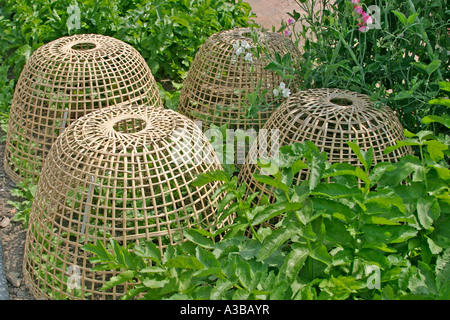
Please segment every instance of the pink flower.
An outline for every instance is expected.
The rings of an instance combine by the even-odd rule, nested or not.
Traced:
[[[291,18],[289,19],[288,20],[288,25],[290,25],[294,23],[296,21],[292,18]]]
[[[372,17],[368,14],[364,12],[362,13],[363,23],[366,24],[371,24],[373,21]]]
[[[367,32],[369,29],[369,27],[367,26],[361,26],[359,29],[360,32]]]
[[[284,32],[284,36],[289,36],[293,33],[291,31],[286,29]]]
[[[351,0],[352,3],[355,4],[359,3],[360,0]]]
[[[355,6],[354,9],[355,12],[361,14],[361,16],[364,12],[362,8],[363,7],[357,6]]]

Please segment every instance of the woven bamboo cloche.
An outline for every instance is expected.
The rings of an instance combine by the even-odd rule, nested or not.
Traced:
[[[180,93],[179,111],[196,121],[201,121],[204,129],[209,129],[212,124],[219,126],[227,123],[229,129],[256,130],[260,129],[273,112],[274,108],[273,100],[281,98],[274,96],[273,90],[278,88],[283,80],[277,73],[271,70],[264,70],[270,61],[263,53],[258,56],[251,53],[258,46],[253,40],[256,35],[258,44],[262,45],[270,56],[274,57],[277,52],[282,58],[286,53],[290,53],[294,66],[298,66],[300,53],[291,40],[277,33],[249,28],[237,28],[216,33],[209,37],[196,54]],[[267,90],[265,98],[270,107],[261,110],[253,117],[246,117],[249,101],[247,95],[256,91],[260,92]],[[296,80],[290,84],[286,83],[293,93],[300,83]]]
[[[346,142],[355,140],[362,151],[368,151],[372,146],[374,164],[385,161],[394,162],[400,157],[412,153],[412,149],[408,147],[402,147],[388,154],[382,154],[387,147],[395,145],[397,141],[405,139],[402,126],[392,109],[385,105],[377,109],[367,95],[346,90],[334,89],[308,89],[294,94],[278,108],[264,126],[259,135],[265,134],[264,139],[258,138],[252,145],[239,175],[239,181],[247,184],[249,193],[260,191],[259,200],[264,193],[273,202],[273,188],[262,184],[253,178],[253,173],[261,174],[262,172],[256,161],[262,154],[267,159],[277,156],[280,147],[299,142],[312,141],[321,152],[327,152],[329,163],[347,163],[359,166],[363,166]],[[309,178],[309,171],[303,168],[295,177],[295,185]],[[261,147],[260,140],[265,140],[267,144]]]
[[[158,246],[163,253],[168,244],[177,244],[185,241],[183,230],[193,227],[203,228],[211,232],[231,222],[231,217],[218,223],[215,206],[219,198],[212,196],[222,183],[212,182],[202,187],[195,187],[190,184],[198,174],[222,168],[213,149],[204,135],[192,120],[172,110],[133,105],[104,108],[82,117],[73,123],[57,138],[46,159],[38,184],[30,216],[24,258],[24,276],[34,296],[38,298],[55,299],[66,297],[72,299],[116,299],[127,289],[118,286],[106,291],[100,291],[101,286],[116,273],[108,271],[92,273],[89,258],[91,254],[81,249],[85,244],[101,241],[107,244],[111,238],[130,248],[141,240],[150,240]],[[78,296],[67,286],[72,270],[78,270],[79,287]]]
[[[10,112],[6,143],[4,165],[6,173],[16,184],[28,178],[35,179],[39,176],[43,161],[56,137],[74,120],[92,111],[100,108],[128,102],[143,103],[151,106],[162,104],[158,88],[149,67],[138,51],[126,43],[108,36],[88,34],[63,37],[42,46],[33,53],[22,71],[15,89]]]

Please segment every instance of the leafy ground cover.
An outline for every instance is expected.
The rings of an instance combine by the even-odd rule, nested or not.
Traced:
[[[200,186],[212,181],[222,181],[225,195],[218,206],[223,218],[235,213],[237,218],[222,240],[214,241],[224,230],[220,229],[213,233],[198,229],[185,230],[187,242],[177,246],[171,246],[162,254],[151,241],[132,248],[121,248],[113,239],[107,247],[101,242],[84,247],[95,255],[90,260],[98,265],[94,269],[118,269],[123,271],[104,285],[105,290],[127,281],[132,285],[124,299],[140,295],[145,299],[360,299],[368,300],[389,299],[450,299],[450,280],[449,217],[450,209],[448,155],[448,137],[436,137],[429,131],[421,131],[398,144],[418,145],[422,157],[405,156],[396,163],[382,163],[372,166],[372,150],[363,153],[355,143],[348,143],[363,164],[363,168],[344,164],[329,164],[326,155],[309,142],[282,147],[279,161],[271,166],[270,176],[255,176],[259,181],[276,187],[276,203],[253,206],[251,200],[255,195],[246,196],[245,184],[238,185],[236,180],[223,171],[210,172],[199,176],[193,185]],[[292,185],[293,177],[301,168],[309,168],[312,177],[298,185]],[[429,123],[436,121],[443,123],[443,118],[434,118],[424,120]]]

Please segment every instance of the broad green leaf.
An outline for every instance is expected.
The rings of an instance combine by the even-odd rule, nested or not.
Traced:
[[[426,236],[426,240],[428,244],[429,249],[431,252],[431,253],[436,255],[441,253],[442,249],[442,248],[435,243],[431,238],[427,237]]]
[[[383,251],[390,252],[395,252],[396,250],[388,246],[388,244],[399,243],[403,243],[416,236],[418,232],[415,228],[404,225],[393,226],[389,225],[380,225],[366,224],[361,229],[362,236],[364,240],[362,243],[362,247],[367,248],[376,248]]]
[[[326,210],[324,208],[323,211],[316,210],[311,199],[307,199],[304,203],[302,209],[295,212],[297,219],[304,225],[305,225],[316,219],[317,217],[321,216],[322,212]],[[317,202],[318,201],[323,200],[322,199],[317,199]],[[323,199],[325,202],[326,200],[327,199]]]
[[[450,180],[450,169],[442,166],[438,164],[437,164],[429,166],[436,170],[436,171],[438,175],[441,180]]]
[[[250,265],[247,261],[242,260],[239,256],[235,255],[236,261],[236,274],[239,281],[241,285],[243,285],[248,291],[252,291],[254,289],[252,285],[252,277]]]
[[[257,213],[251,223],[252,227],[258,225],[265,221],[269,220],[283,213],[290,211],[294,211],[299,210],[303,207],[303,203],[293,203],[286,201],[281,202],[277,202],[273,204],[263,207],[263,210]]]
[[[434,221],[438,219],[440,214],[440,210],[439,205],[435,197],[427,197],[418,199],[417,206],[417,211],[419,222],[421,223],[422,227],[426,229],[430,229]]]
[[[198,175],[194,181],[192,183],[193,186],[198,187],[204,186],[205,184],[216,181],[222,181],[226,182],[229,181],[229,177],[227,173],[225,171],[221,170],[215,170],[217,171],[212,171],[204,173]]]
[[[418,177],[415,173],[423,170],[422,164],[418,158],[410,155],[402,157],[398,162],[392,164],[396,169],[391,170],[383,175],[379,180],[379,185],[382,187],[386,186],[395,187],[405,180],[409,175],[413,174],[415,181],[419,181]]]
[[[309,180],[309,188],[312,192],[315,188],[320,182],[323,176],[324,175],[326,162],[323,154],[319,154],[321,155],[317,155],[313,156],[313,158],[311,162],[311,166]]]
[[[415,21],[418,15],[417,13],[410,15],[407,19],[406,23],[408,24],[406,25],[412,25]]]
[[[450,82],[448,81],[441,81],[439,82],[438,82],[441,89],[446,91],[450,92]]]
[[[177,256],[177,257],[170,259],[164,263],[164,266],[170,268],[194,269],[199,270],[204,268],[204,266],[198,259],[194,257],[182,256]]]
[[[234,283],[227,279],[218,279],[215,285],[211,291],[211,294],[210,299],[213,300],[221,300],[226,298],[226,294],[229,289],[233,286],[234,286]]]
[[[413,91],[401,91],[397,93],[394,99],[395,100],[401,100],[411,98],[413,93],[411,92]]]
[[[443,253],[443,254],[438,257],[436,263],[436,268],[435,266],[436,272],[436,278],[440,280],[442,283],[450,281],[450,249],[446,248]]]
[[[418,261],[418,273],[416,273],[409,279],[408,287],[414,295],[425,295],[423,296],[432,295],[436,295],[437,291],[436,285],[433,273],[429,266],[421,261]]]
[[[419,146],[423,144],[416,139],[407,138],[401,141],[397,141],[395,145],[388,147],[382,152],[385,154],[387,154],[393,151],[402,147],[409,146]]]
[[[425,72],[427,71],[427,65],[425,63],[421,62],[411,62],[411,65],[415,66],[419,68]]]
[[[103,242],[101,240],[97,240],[97,241],[96,245],[92,244],[88,244],[84,246],[83,245],[83,250],[96,254],[98,258],[102,261],[107,262],[114,261],[114,258],[112,254],[107,251],[105,247]]]
[[[287,185],[280,181],[269,176],[263,175],[253,174],[254,179],[261,183],[269,185],[279,189],[285,192],[289,192],[289,188]]]
[[[354,142],[347,141],[347,143],[358,158],[361,163],[364,167],[367,173],[372,165],[373,155],[373,148],[371,148],[366,152],[362,151],[358,145]]]
[[[236,194],[233,192],[229,192],[225,194],[225,195],[218,204],[217,208],[217,212],[223,212],[224,208],[232,201],[236,199]]]
[[[115,256],[119,264],[124,265],[126,264],[125,261],[124,255],[122,250],[117,241],[113,240],[111,240],[111,242]]]
[[[343,247],[347,247],[352,248],[354,243],[354,240],[348,229],[347,225],[343,222],[339,220],[333,219],[324,219],[324,221],[326,232],[325,238],[329,241]]]
[[[380,207],[387,208],[387,209],[393,206],[397,207],[401,212],[405,213],[405,206],[401,197],[392,190],[382,189],[383,190],[371,192],[366,198],[366,205],[371,204],[375,204]]]
[[[158,288],[162,288],[168,284],[169,282],[169,280],[158,280],[150,278],[146,278],[142,280],[143,285],[148,288],[156,289]]]
[[[190,228],[192,229],[187,229],[183,230],[183,233],[186,239],[200,246],[208,249],[212,249],[214,248],[214,244],[211,238],[205,237],[202,233],[202,232],[197,229],[196,229]]]
[[[135,254],[139,256],[144,258],[149,259],[157,263],[161,263],[161,252],[159,248],[153,243],[151,241],[147,241],[142,245],[137,245],[135,249]]]
[[[262,159],[262,158],[257,160],[257,164],[266,174],[274,176],[278,178],[280,177],[280,169],[278,165],[273,160],[271,161],[266,159]]]
[[[430,104],[437,105],[441,105],[445,106],[450,107],[450,99],[448,98],[439,98],[435,99],[432,99],[427,102]]]
[[[407,21],[407,20],[406,16],[402,13],[398,11],[394,10],[391,12],[394,13],[403,24],[406,25]]]
[[[314,259],[324,263],[328,266],[332,264],[332,258],[327,249],[323,244],[321,244],[317,246],[311,251],[309,251],[309,256]]]
[[[434,227],[434,231],[429,235],[431,239],[433,239],[434,243],[435,243],[441,247],[446,248],[450,247],[450,215],[446,214],[445,215],[441,215],[436,222]]]
[[[150,267],[143,268],[138,272],[143,273],[162,273],[166,271],[166,269],[160,267],[152,266]]]
[[[109,281],[105,283],[101,289],[103,292],[103,290],[107,290],[113,287],[128,281],[134,278],[137,274],[136,272],[131,270],[128,270],[123,272],[116,276],[111,277]]]
[[[291,250],[284,261],[283,265],[281,267],[278,276],[280,280],[288,279],[286,280],[293,280],[298,274],[300,270],[303,266],[308,256],[309,251],[307,247],[303,245],[294,242],[291,246]]]
[[[427,66],[427,70],[426,70],[429,75],[430,75],[440,67],[441,63],[441,61],[439,60],[435,60],[433,61]]]
[[[342,203],[327,199],[318,198],[311,199],[313,206],[314,212],[309,216],[315,217],[319,214],[326,213],[324,214],[333,215],[335,212],[341,216],[345,217],[345,220],[352,220],[355,215],[350,207]],[[307,223],[313,219],[308,219],[304,221]]]
[[[378,163],[370,170],[369,177],[372,187],[376,184],[383,174],[392,170],[396,168],[390,163],[385,162],[381,162],[379,163]]]
[[[285,228],[277,229],[273,231],[271,235],[266,238],[265,239],[261,248],[258,253],[257,257],[258,261],[262,261],[268,258],[272,254],[281,246],[287,241],[293,237],[298,231],[298,227],[296,223],[291,223]]]
[[[427,146],[427,151],[429,152],[430,156],[433,161],[438,162],[444,158],[444,152],[442,151],[448,150],[448,146],[436,140],[430,140],[425,143]]]
[[[292,169],[292,173],[295,175],[296,174],[301,170],[304,169],[308,169],[308,168],[307,164],[302,161],[302,159],[299,159],[289,167]]]
[[[371,249],[361,249],[357,254],[357,255],[365,260],[367,264],[372,265],[376,265],[382,269],[384,270],[388,268],[389,264],[389,262],[385,255],[381,252],[377,250]]]
[[[364,281],[358,280],[354,277],[350,276],[339,276],[337,277],[331,276],[331,278],[323,280],[319,285],[319,288],[329,294],[329,299],[334,300],[344,300],[349,298],[350,294],[358,292],[358,290],[365,289],[367,288],[367,284]]]
[[[213,253],[199,246],[195,248],[197,258],[204,266],[208,268],[215,267],[220,268],[220,263],[214,255]]]
[[[314,190],[311,194],[316,195],[322,195],[327,196],[331,198],[350,198],[353,196],[357,195],[361,195],[361,191],[357,188],[353,188],[347,187],[343,185],[335,183],[320,183]]]
[[[317,240],[317,236],[313,229],[312,225],[311,223],[307,223],[305,226],[300,228],[298,232],[298,236],[299,235],[302,237],[311,241],[315,241]]]
[[[421,122],[424,124],[429,124],[435,122],[437,122],[444,125],[448,128],[450,128],[450,117],[446,115],[441,116],[433,115],[428,115],[424,117]],[[448,82],[449,83],[450,85],[450,82]]]
[[[370,215],[372,216],[365,217],[367,218],[363,221],[366,223],[380,225],[399,225],[400,223],[387,218],[386,217],[378,216]]]

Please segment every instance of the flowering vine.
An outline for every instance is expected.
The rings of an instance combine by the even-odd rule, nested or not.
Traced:
[[[286,86],[284,82],[281,82],[278,88],[274,89],[273,92],[273,93],[275,97],[281,95],[283,95],[284,98],[288,98],[290,94],[291,93],[289,88],[286,88]]]
[[[359,15],[358,24],[359,29],[357,29],[361,32],[366,32],[370,29],[369,28],[368,24],[372,24],[373,20],[371,16],[365,12],[361,6],[357,4],[359,4],[360,0],[350,0],[353,5],[354,12],[358,14]]]
[[[253,62],[253,54],[254,53],[250,52],[245,51],[251,49],[251,47],[246,40],[244,40],[240,41],[238,40],[232,45],[235,51],[235,53],[237,56],[244,55],[244,60],[251,62]]]

